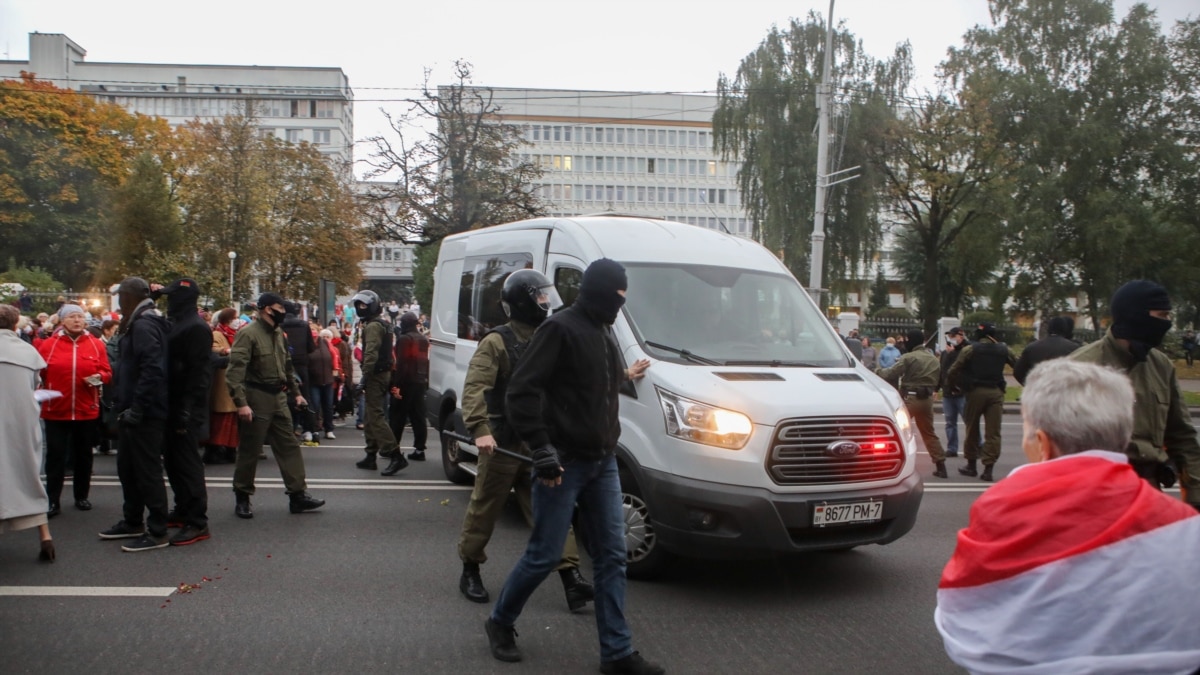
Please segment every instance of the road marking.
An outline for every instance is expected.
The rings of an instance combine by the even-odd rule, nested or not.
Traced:
[[[80,587],[58,586],[0,586],[0,596],[69,596],[92,597],[111,596],[134,597],[168,597],[178,589],[172,586],[168,587]]]
[[[363,484],[352,481],[337,481],[332,483],[323,483],[317,486],[323,490],[374,490],[397,491],[472,491],[472,486],[461,486],[448,483],[431,485],[411,484],[406,484],[395,482],[388,484]],[[209,488],[227,488],[232,489],[233,485],[231,479],[208,479],[205,485]],[[270,482],[256,479],[257,488],[284,488],[282,481]],[[90,484],[94,487],[120,487],[120,483],[116,481],[94,481]]]

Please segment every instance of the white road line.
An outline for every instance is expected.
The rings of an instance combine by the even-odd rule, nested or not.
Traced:
[[[69,596],[92,597],[113,596],[136,597],[166,597],[171,595],[178,589],[174,587],[80,587],[58,586],[0,586],[0,596]]]
[[[374,490],[397,491],[472,491],[472,486],[460,486],[451,484],[431,485],[420,485],[393,483],[389,484],[360,484],[349,481],[342,481],[334,483],[324,483],[317,486],[322,490]],[[216,480],[210,479],[205,482],[208,488],[232,489],[232,480]],[[284,487],[282,482],[270,483],[262,481],[256,481],[258,489],[268,488],[272,489]],[[92,487],[120,487],[120,483],[115,481],[92,481]]]

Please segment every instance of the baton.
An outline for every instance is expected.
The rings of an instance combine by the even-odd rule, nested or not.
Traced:
[[[497,446],[494,448],[494,452],[525,462],[532,463],[532,458]],[[473,446],[476,445],[474,438],[451,431],[442,431],[442,433],[448,437],[468,444]]]

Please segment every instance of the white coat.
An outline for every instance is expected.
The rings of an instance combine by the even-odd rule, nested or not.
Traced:
[[[10,330],[0,330],[0,531],[4,530],[3,521],[45,513],[47,509],[47,494],[39,476],[43,455],[39,405],[34,398],[40,371],[47,365],[37,351]]]

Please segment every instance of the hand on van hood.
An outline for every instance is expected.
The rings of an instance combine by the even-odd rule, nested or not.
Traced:
[[[626,299],[619,292],[627,289],[628,283],[626,272],[623,266],[609,258],[602,258],[591,263],[583,275],[577,304],[606,324],[613,324]]]

